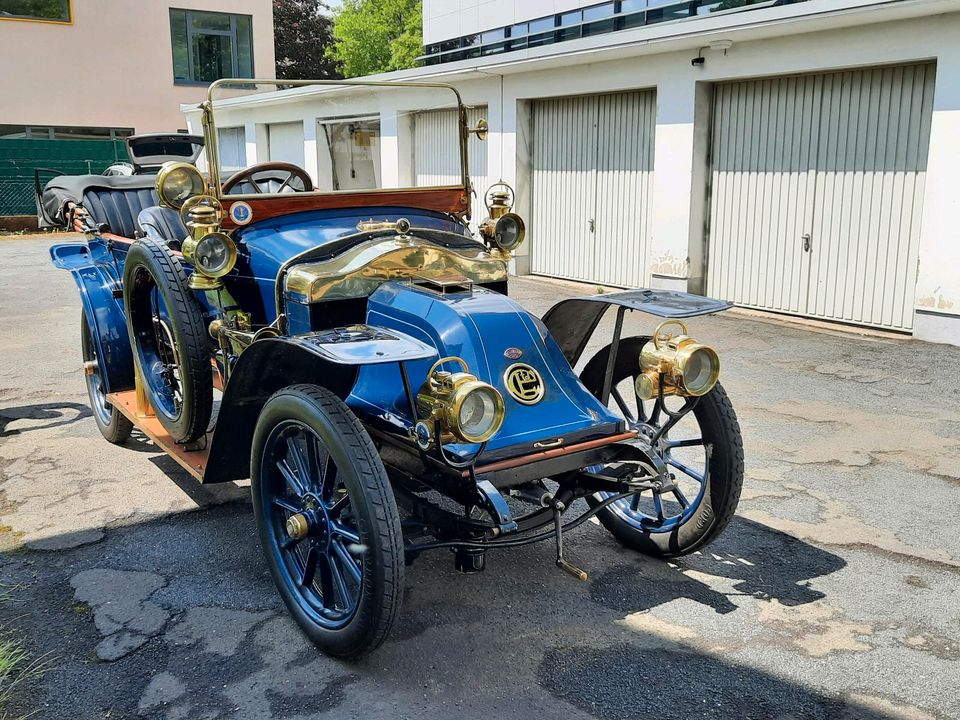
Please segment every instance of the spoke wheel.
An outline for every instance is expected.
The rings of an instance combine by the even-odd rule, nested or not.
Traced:
[[[157,418],[175,441],[186,443],[195,441],[205,434],[212,413],[213,385],[210,359],[211,355],[203,313],[195,295],[188,287],[185,273],[179,261],[168,249],[151,240],[141,238],[130,247],[124,266],[124,300],[131,343],[144,385]]]
[[[643,401],[635,395],[634,383],[639,372],[639,353],[648,338],[627,338],[621,342],[614,373],[609,406],[650,442],[670,469],[674,479],[673,486],[660,491],[646,490],[613,503],[597,512],[600,522],[624,544],[651,555],[666,556],[686,554],[706,545],[720,533],[732,517],[738,504],[743,475],[743,452],[739,425],[727,395],[720,384],[702,398],[669,397],[652,401]],[[596,395],[600,396],[610,348],[605,348],[588,363],[581,375],[582,383]],[[599,493],[587,499],[593,506],[610,495]]]
[[[81,343],[86,385],[94,419],[101,433],[110,443],[121,443],[128,438],[132,430],[132,423],[107,401],[107,395],[103,376],[104,372],[86,313],[82,311],[81,320]]]
[[[306,634],[326,652],[340,656],[356,656],[376,648],[386,636],[400,607],[404,561],[399,517],[385,471],[373,445],[362,426],[339,398],[317,386],[294,386],[276,393],[266,404],[258,420],[253,447],[253,495],[260,536],[271,572],[288,609]]]

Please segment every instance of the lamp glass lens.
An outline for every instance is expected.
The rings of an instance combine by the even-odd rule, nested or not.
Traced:
[[[164,195],[170,203],[176,206],[180,206],[192,196],[203,192],[203,181],[198,171],[185,168],[178,168],[171,171],[166,177],[163,182]]]
[[[199,242],[194,253],[197,265],[208,274],[213,274],[222,270],[229,261],[230,253],[226,242],[220,236],[213,234],[205,237]]]
[[[695,351],[690,357],[685,366],[683,376],[685,386],[690,393],[699,394],[708,390],[715,370],[715,362],[713,354],[705,350],[700,349]]]
[[[519,223],[515,218],[508,215],[501,218],[497,221],[495,228],[495,240],[497,245],[504,250],[511,250],[517,246],[522,239],[521,228]]]
[[[489,432],[496,416],[496,407],[491,391],[484,389],[478,389],[470,393],[461,405],[459,415],[460,428],[464,435],[471,437],[480,437]]]

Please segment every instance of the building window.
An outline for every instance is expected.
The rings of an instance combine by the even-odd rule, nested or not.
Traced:
[[[253,76],[252,30],[252,16],[186,10],[170,8],[171,39],[175,82],[206,84],[221,78]]]
[[[67,23],[72,22],[71,11],[71,0],[0,0],[0,19],[28,20]]]
[[[130,128],[76,127],[26,126],[14,125],[0,125],[0,139],[35,139],[108,140],[118,140],[123,139],[133,134],[134,130]]]

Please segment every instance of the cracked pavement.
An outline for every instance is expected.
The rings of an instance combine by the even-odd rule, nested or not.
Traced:
[[[690,321],[692,334],[717,346],[724,364],[723,379],[740,419],[745,441],[746,479],[739,514],[720,539],[703,551],[667,564],[623,549],[596,523],[586,523],[567,537],[567,552],[591,577],[580,584],[553,567],[552,547],[542,544],[489,554],[485,574],[461,576],[446,553],[427,554],[407,570],[403,611],[390,641],[357,664],[329,659],[311,648],[285,613],[262,560],[245,484],[202,487],[140,436],[118,447],[101,439],[86,404],[79,349],[79,299],[70,276],[48,264],[49,239],[0,239],[0,542],[1,624],[21,637],[32,655],[50,658],[50,670],[17,689],[10,711],[51,719],[126,718],[174,719],[544,717],[569,718],[960,718],[960,541],[954,509],[960,496],[960,348],[827,330],[732,313]],[[562,297],[594,288],[532,278],[512,280],[512,294],[537,315]],[[651,320],[633,313],[624,332],[650,332]],[[598,336],[608,339],[612,313]]]

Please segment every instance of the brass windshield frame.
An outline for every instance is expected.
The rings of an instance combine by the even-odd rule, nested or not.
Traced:
[[[470,198],[471,188],[468,165],[467,142],[470,131],[467,120],[466,107],[458,90],[450,84],[433,82],[410,82],[363,80],[305,80],[224,78],[211,83],[207,92],[207,99],[200,104],[204,141],[204,149],[209,177],[210,193],[218,199],[222,199],[217,129],[214,116],[214,98],[217,91],[226,87],[248,88],[252,85],[269,85],[289,87],[322,86],[334,88],[365,87],[435,89],[449,90],[456,97],[459,132],[459,148],[461,172],[461,185],[452,187],[462,187],[466,197]],[[276,193],[230,195],[231,201],[252,198],[260,199],[284,196]],[[300,194],[320,196],[362,192],[367,191],[316,191]]]

